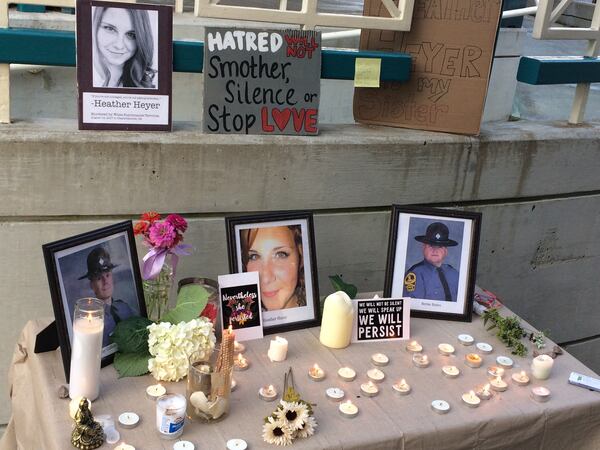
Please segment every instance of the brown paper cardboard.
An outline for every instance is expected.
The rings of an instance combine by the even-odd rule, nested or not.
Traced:
[[[413,61],[410,80],[404,83],[384,82],[380,88],[355,88],[354,113],[355,120],[365,123],[474,135],[479,133],[501,12],[502,0],[415,0],[413,20],[410,32],[399,32],[375,30],[362,30],[360,49],[402,52],[411,54]],[[378,16],[389,15],[379,0],[364,0],[364,16]]]

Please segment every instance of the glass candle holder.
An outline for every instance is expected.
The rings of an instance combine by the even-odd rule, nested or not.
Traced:
[[[73,315],[69,394],[71,398],[85,397],[92,401],[99,397],[101,357],[104,327],[104,302],[96,298],[83,298],[76,301]]]
[[[226,368],[219,371],[217,370],[214,358],[210,360],[203,359],[197,355],[191,355],[187,380],[187,415],[192,420],[197,420],[203,422],[211,422],[223,419],[229,411],[232,374],[231,368]]]

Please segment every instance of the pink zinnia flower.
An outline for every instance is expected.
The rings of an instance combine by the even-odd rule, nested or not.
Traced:
[[[186,231],[188,226],[187,221],[181,216],[177,214],[170,214],[165,218],[166,222],[170,223],[176,230],[182,233]]]
[[[166,222],[157,222],[153,223],[150,229],[149,234],[150,241],[154,247],[163,248],[171,248],[173,245],[175,240],[176,234],[175,228],[169,223],[165,221]]]

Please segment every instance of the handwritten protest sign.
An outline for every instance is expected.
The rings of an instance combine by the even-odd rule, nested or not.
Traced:
[[[252,30],[216,28],[207,28],[205,40],[204,113],[203,128],[205,132],[216,133],[261,134],[292,134],[309,135],[318,134],[318,113],[320,93],[321,39],[320,32],[292,30]]]
[[[475,135],[479,133],[501,12],[501,0],[415,0],[413,19],[410,32],[378,31],[363,31],[361,38],[361,49],[403,52],[411,54],[413,61],[410,80],[405,83],[384,82],[380,89],[356,88],[354,100],[354,117],[358,122]],[[364,15],[379,16],[390,15],[379,0],[364,0]]]
[[[363,342],[389,340],[408,339],[410,335],[410,309],[408,300],[400,298],[388,298],[386,299],[376,298],[374,299],[362,299],[354,300],[355,312],[353,327],[352,342]]]

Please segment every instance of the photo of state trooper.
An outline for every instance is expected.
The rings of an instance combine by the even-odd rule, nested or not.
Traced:
[[[404,280],[403,296],[422,299],[456,302],[458,290],[459,273],[453,266],[443,263],[448,254],[448,247],[454,247],[460,245],[455,241],[449,238],[449,228],[441,222],[434,222],[428,225],[425,235],[415,236],[415,240],[422,243],[423,260],[409,268],[405,273]]]

